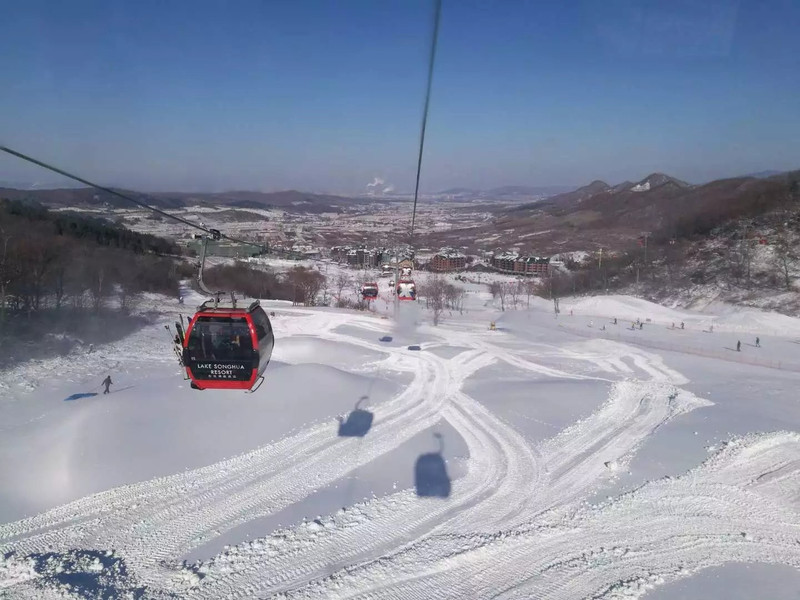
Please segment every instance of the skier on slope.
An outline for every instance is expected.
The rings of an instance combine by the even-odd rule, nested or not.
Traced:
[[[741,341],[737,341],[737,345],[736,349],[738,353],[739,352],[741,351]]]
[[[113,383],[109,374],[103,381],[102,383],[105,387],[104,394],[108,394],[110,393],[109,388],[112,383]]]
[[[756,337],[756,347],[760,347],[760,338],[758,337]]]

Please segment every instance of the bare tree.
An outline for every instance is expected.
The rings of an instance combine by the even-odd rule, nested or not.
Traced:
[[[490,284],[489,288],[492,295],[493,299],[499,298],[501,302],[501,310],[505,312],[505,302],[507,291],[508,291],[505,282],[495,281]]]
[[[446,300],[447,284],[443,277],[435,272],[427,281],[420,291],[420,295],[424,295],[426,302],[426,307],[432,311],[434,325],[438,325],[442,315],[446,307]]]
[[[535,279],[531,278],[525,280],[525,286],[526,307],[529,308],[531,307],[531,296],[534,296],[539,288],[539,283]]]
[[[751,280],[751,267],[752,257],[751,244],[749,238],[749,231],[751,227],[750,220],[743,220],[743,230],[740,243],[741,265],[747,287],[749,288]]]
[[[306,305],[314,305],[316,301],[317,296],[324,286],[325,282],[325,278],[323,274],[318,271],[313,270],[300,266],[292,268],[286,275],[287,282],[293,288],[294,294],[294,302]]]
[[[0,228],[0,327],[5,321],[7,305],[7,295],[9,288],[13,286],[19,276],[19,271],[18,264],[13,257],[14,247],[11,245],[12,239],[10,235],[6,233],[5,229]]]
[[[104,300],[109,294],[109,283],[106,270],[106,265],[102,264],[97,264],[92,270],[89,290],[92,300],[92,307],[96,312],[100,310]]]
[[[352,281],[351,277],[344,272],[340,271],[334,280],[334,288],[336,291],[336,301],[339,302],[343,293],[344,289],[352,285]]]
[[[798,256],[796,251],[790,242],[787,240],[785,235],[781,235],[778,239],[775,246],[775,258],[777,266],[784,280],[784,284],[787,291],[791,290],[791,283],[790,270],[797,260]]]
[[[508,293],[509,293],[512,306],[516,309],[519,303],[521,294],[522,294],[524,289],[523,285],[523,281],[518,279],[508,283]]]
[[[44,290],[45,278],[51,268],[58,258],[58,249],[56,245],[42,235],[34,234],[27,238],[25,245],[29,260],[29,268],[28,275],[31,285],[30,291],[31,297],[31,305],[34,310],[39,310],[41,305],[41,301]]]
[[[463,314],[463,307],[464,299],[466,294],[464,288],[447,283],[445,285],[445,298],[446,306],[450,309],[459,311],[460,314]]]

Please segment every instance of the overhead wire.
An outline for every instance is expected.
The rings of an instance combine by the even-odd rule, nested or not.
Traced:
[[[199,225],[181,217],[172,214],[126,194],[113,189],[90,181],[50,164],[3,145],[0,145],[0,150],[8,154],[88,186],[107,193],[132,203],[212,236],[222,238],[232,242],[264,248],[263,244],[239,239],[226,235],[218,230]],[[140,194],[148,199],[153,197],[146,194]]]
[[[418,199],[421,170],[426,129],[431,93],[438,37],[441,12],[442,0],[434,0],[434,20],[432,38],[429,58],[427,84],[421,129],[416,175],[416,179],[412,214],[412,218],[409,241],[413,240]]]

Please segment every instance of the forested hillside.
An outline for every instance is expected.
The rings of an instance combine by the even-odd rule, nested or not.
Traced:
[[[0,206],[0,363],[15,358],[48,354],[57,346],[62,350],[84,340],[82,336],[101,341],[128,330],[136,319],[128,316],[142,292],[157,292],[177,296],[179,279],[193,268],[176,258],[181,252],[175,243],[154,236],[138,234],[108,221],[61,212],[51,212],[40,206],[2,199]]]

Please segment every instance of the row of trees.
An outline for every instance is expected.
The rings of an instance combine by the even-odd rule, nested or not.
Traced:
[[[501,304],[501,310],[504,312],[507,306],[515,309],[523,304],[523,297],[528,308],[530,305],[530,297],[537,295],[540,291],[540,285],[537,279],[526,279],[525,280],[507,281],[505,282],[497,281],[490,283],[489,290],[495,300],[499,299]]]
[[[220,265],[205,269],[204,280],[209,288],[236,292],[253,298],[289,300],[296,304],[301,304],[309,306],[317,304],[319,295],[325,287],[326,279],[319,271],[301,266],[297,266],[285,273],[278,274],[271,270],[255,268],[243,262],[237,262],[230,265]]]
[[[30,318],[41,311],[71,309],[99,311],[112,296],[118,298],[120,308],[129,309],[137,294],[144,291],[177,294],[179,276],[176,260],[154,255],[148,249],[149,240],[129,232],[116,238],[108,233],[116,228],[103,226],[93,230],[94,219],[84,224],[79,217],[73,216],[67,221],[56,218],[46,211],[34,207],[30,210],[16,203],[3,202],[0,206],[0,329],[6,325],[11,315],[23,314]],[[66,223],[74,223],[75,227],[61,228]],[[168,242],[162,248],[174,251]],[[96,236],[108,243],[98,243]],[[83,234],[94,230],[93,236]],[[67,230],[81,235],[67,234]]]

